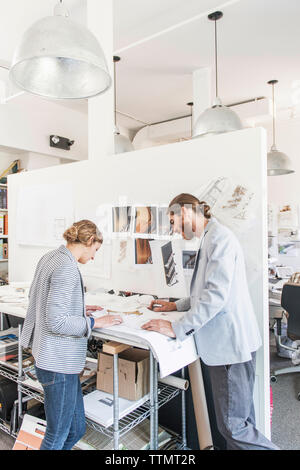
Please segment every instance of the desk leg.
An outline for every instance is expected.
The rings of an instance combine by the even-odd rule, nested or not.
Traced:
[[[158,448],[158,365],[156,360],[155,359],[153,360],[154,370],[153,376],[154,380],[154,449],[157,450]]]
[[[157,389],[158,379],[157,362],[154,357],[152,351],[150,351],[150,450],[157,450],[158,446],[158,387]]]
[[[113,409],[114,431],[114,450],[119,450],[119,389],[118,362],[118,354],[114,354],[113,357],[114,364],[113,371],[114,369],[113,377],[114,375],[113,386]]]
[[[150,450],[154,450],[154,426],[155,428],[154,419],[154,370],[153,365],[154,359],[151,349],[150,351]]]
[[[182,390],[181,394],[182,402],[182,442],[183,448],[184,450],[187,448],[187,444],[186,425],[186,394],[185,390]],[[185,379],[185,370],[186,369],[182,368],[181,373],[182,379]]]
[[[20,424],[20,420],[22,416],[22,395],[21,386],[20,382],[22,378],[22,354],[21,337],[22,327],[20,324],[18,327],[19,340],[18,343],[18,387],[17,385],[18,391],[18,416],[19,420],[18,421],[18,425]]]

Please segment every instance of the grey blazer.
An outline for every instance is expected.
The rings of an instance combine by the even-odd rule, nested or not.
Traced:
[[[83,284],[76,260],[68,249],[63,245],[57,249],[49,252],[41,258],[37,266],[29,294],[29,304],[27,313],[24,323],[21,338],[22,347],[32,347],[32,351],[37,367],[51,371],[69,374],[76,374],[81,372],[85,364],[87,345],[87,340],[91,333],[91,322],[86,316],[85,309]]]
[[[257,350],[261,345],[261,339],[251,299],[249,294],[242,248],[234,234],[226,227],[219,223],[216,219],[212,218],[207,224],[201,246],[197,257],[190,290],[190,297],[176,302],[178,311],[187,311],[183,318],[178,322],[173,322],[172,326],[178,340],[182,341],[193,334],[199,355],[207,365],[224,365],[245,362],[251,360],[251,353]]]

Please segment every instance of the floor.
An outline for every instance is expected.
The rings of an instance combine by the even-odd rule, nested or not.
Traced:
[[[300,374],[289,374],[287,375],[279,376],[276,383],[271,383],[273,395],[272,430],[272,441],[284,450],[300,450],[300,428],[299,424],[300,402],[297,398],[297,395],[300,391]],[[280,358],[276,353],[276,347],[273,333],[271,331],[270,336],[270,366],[271,370],[292,366],[289,359]],[[5,433],[0,430],[0,450],[8,450],[12,449],[15,440]]]

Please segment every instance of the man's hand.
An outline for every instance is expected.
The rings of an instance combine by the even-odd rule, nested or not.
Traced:
[[[153,300],[149,306],[148,309],[156,312],[161,312],[176,311],[177,309],[176,303],[174,302],[170,302],[158,299],[157,300]]]
[[[119,315],[105,315],[105,316],[98,318],[95,319],[94,328],[103,328],[121,324],[123,321],[122,317]]]
[[[163,334],[172,338],[175,338],[176,336],[173,330],[171,322],[164,320],[156,319],[154,319],[141,326],[142,329],[149,331],[154,331]]]
[[[91,316],[92,312],[99,310],[99,311],[103,310],[103,308],[99,306],[95,305],[86,305],[86,314],[87,316]]]

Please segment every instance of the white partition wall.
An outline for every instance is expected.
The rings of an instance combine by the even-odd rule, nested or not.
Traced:
[[[50,186],[65,184],[66,190],[66,201],[72,195],[73,218],[94,218],[98,206],[102,204],[117,204],[124,200],[129,204],[168,204],[173,197],[182,192],[193,193],[204,184],[217,177],[228,177],[240,184],[252,188],[255,200],[255,213],[248,232],[241,234],[237,231],[245,253],[250,290],[264,344],[257,356],[257,369],[255,395],[257,422],[259,429],[270,438],[269,357],[267,279],[267,212],[266,141],[265,131],[261,129],[247,129],[237,132],[147,149],[103,159],[99,161],[92,160],[9,176],[9,271],[10,281],[31,281],[37,261],[50,247],[22,245],[22,234],[17,233],[17,215],[20,204],[20,194],[24,194],[24,188],[32,188],[41,185],[49,185],[49,194],[46,203],[51,205],[52,200],[57,202]],[[88,287],[112,287],[115,265],[110,266],[112,251],[111,246],[108,242],[103,248],[95,265],[88,267],[85,272],[85,281]],[[151,270],[131,267],[123,274],[129,289],[134,288],[135,292],[143,292],[147,283],[151,285]],[[33,214],[28,206],[28,224],[32,218],[45,220],[45,215],[37,211]],[[99,277],[100,264],[103,270],[103,277]],[[23,222],[27,218],[22,214]],[[39,210],[43,210],[43,202]]]

